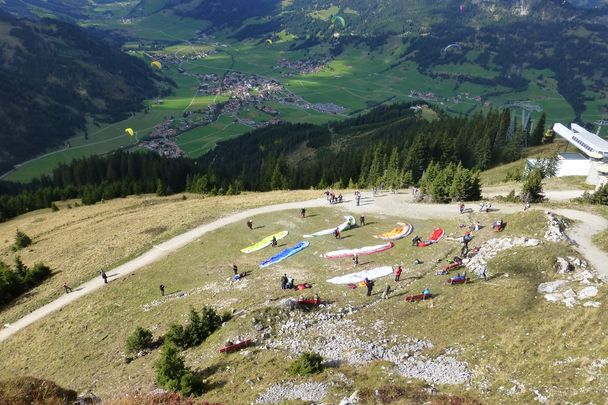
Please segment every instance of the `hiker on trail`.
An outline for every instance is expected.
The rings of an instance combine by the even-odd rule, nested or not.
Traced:
[[[337,200],[338,203],[341,203],[343,199],[343,198],[342,194],[339,194]]]
[[[421,240],[421,239],[417,234],[412,240],[412,246],[417,246],[418,244]]]
[[[107,278],[107,276],[104,270],[101,270],[101,276],[105,284],[107,284],[108,283]]]
[[[68,286],[67,282],[64,282],[63,287],[66,294],[72,292],[72,289]]]
[[[248,220],[246,224],[247,224],[247,227],[251,230],[253,230],[253,220],[249,219],[251,220]]]
[[[424,289],[422,294],[426,297],[426,296],[431,294],[430,290],[428,287]]]
[[[480,277],[483,277],[484,281],[487,281],[487,265],[482,265],[481,269],[480,270],[480,274],[479,272]]]
[[[160,284],[159,288],[160,290],[161,296],[164,296],[165,294],[165,288],[164,284]]]
[[[306,210],[305,208],[301,208],[300,212],[301,218],[305,218],[306,216]]]
[[[272,247],[276,247],[278,244],[277,240],[275,236],[272,237],[271,245]]]
[[[284,274],[281,278],[281,287],[283,290],[287,288],[286,286],[287,286],[288,279],[286,274]]]
[[[489,214],[490,208],[491,210],[492,205],[489,201],[486,205],[485,209],[487,214],[488,212]]]
[[[527,200],[524,205],[524,211],[528,211],[526,210],[530,209],[530,204]]]
[[[361,200],[360,194],[357,194],[355,198],[356,202],[356,205],[359,206],[360,204],[360,198]]]
[[[363,215],[361,215],[359,221],[360,219],[360,226],[365,226],[365,216]]]
[[[352,260],[354,265],[353,266],[353,267],[357,267],[359,263],[359,259],[357,254],[354,254]]]
[[[401,265],[398,265],[395,271],[395,281],[398,282],[402,273],[402,269]]]
[[[366,277],[364,281],[367,288],[367,296],[371,296],[373,287],[374,285],[374,281],[367,278]]]
[[[382,295],[382,299],[387,299],[389,294],[390,294],[391,289],[389,284],[387,283],[386,282],[385,287]]]
[[[464,212],[465,206],[466,205],[462,202],[459,203],[459,208],[460,214],[463,214]]]
[[[334,231],[335,238],[337,239],[341,239],[341,236],[339,228],[336,228]]]
[[[480,205],[479,212],[482,212],[485,208],[485,204],[484,202],[480,202]]]
[[[232,267],[232,269],[234,273],[234,275],[237,275],[238,273],[238,266],[235,264],[233,264]]]

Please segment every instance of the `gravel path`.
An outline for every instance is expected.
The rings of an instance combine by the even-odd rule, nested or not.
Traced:
[[[254,216],[283,210],[329,206],[324,198],[305,201],[265,206],[236,213],[197,227],[156,246],[142,255],[106,273],[113,279],[122,277],[159,260],[174,251],[194,241],[207,233],[236,222],[245,220]],[[410,193],[394,194],[383,194],[375,197],[366,192],[358,207],[349,195],[341,205],[333,206],[355,214],[363,214],[374,213],[423,219],[438,218],[453,218],[458,212],[458,207],[454,204],[447,205],[439,204],[411,204],[413,199]],[[577,242],[577,247],[604,279],[608,279],[608,255],[593,245],[591,239],[594,234],[608,227],[608,221],[599,216],[572,209],[561,209],[554,212],[581,221],[568,231],[570,237]],[[18,331],[87,294],[91,293],[104,285],[100,276],[96,278],[74,289],[72,293],[66,294],[27,315],[10,325],[6,325],[0,332],[0,343]],[[522,205],[500,204],[497,213],[506,214],[520,211]],[[556,197],[571,196],[573,192],[565,192]],[[474,210],[475,204],[470,204]],[[547,192],[550,198],[551,193]]]

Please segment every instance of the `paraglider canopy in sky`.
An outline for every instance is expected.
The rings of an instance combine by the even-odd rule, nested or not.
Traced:
[[[331,24],[334,25],[339,24],[343,29],[346,25],[346,23],[344,18],[340,16],[335,15],[331,17]]]
[[[443,49],[443,52],[446,52],[451,49],[455,49],[462,50],[462,46],[461,45],[457,43],[454,43],[447,46]]]
[[[269,46],[273,44],[273,41],[270,39],[266,39],[265,43]]]
[[[152,67],[156,67],[157,69],[161,69],[162,67],[161,63],[158,61],[155,60],[150,63],[150,64]]]
[[[130,136],[133,137],[135,133],[133,129],[131,128],[127,128],[123,131],[126,133]]]

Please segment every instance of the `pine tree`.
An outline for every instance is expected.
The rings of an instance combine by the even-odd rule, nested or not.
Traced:
[[[543,112],[540,117],[538,122],[530,135],[528,145],[531,146],[536,146],[541,144],[543,139],[544,131],[545,133],[546,114]]]

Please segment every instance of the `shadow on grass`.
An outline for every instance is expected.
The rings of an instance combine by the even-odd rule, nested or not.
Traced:
[[[265,228],[265,225],[260,225],[258,226],[257,226],[253,228],[254,230],[257,229]]]
[[[319,214],[307,214],[305,218],[302,219],[304,219],[308,218],[315,217],[319,216]]]

